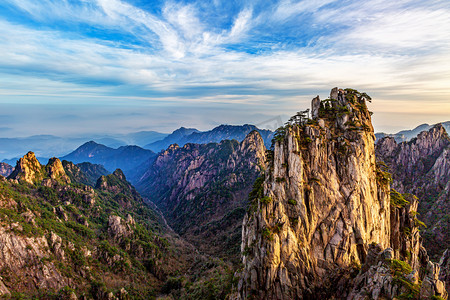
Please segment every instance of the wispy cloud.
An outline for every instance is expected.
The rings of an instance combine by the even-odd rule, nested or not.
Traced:
[[[208,105],[231,104],[239,111],[238,103],[253,106],[256,112],[266,114],[275,102],[281,114],[298,107],[295,96],[306,99],[333,86],[356,87],[377,95],[382,103],[393,103],[392,109],[400,109],[398,104],[407,99],[431,103],[443,103],[449,96],[448,83],[450,78],[450,4],[446,1],[428,1],[402,0],[396,1],[378,0],[363,2],[359,1],[303,0],[214,2],[192,1],[188,3],[175,1],[155,2],[141,7],[124,0],[82,0],[78,1],[54,0],[6,0],[0,7],[0,76],[10,84],[0,87],[0,102],[29,99],[34,95],[39,102],[47,96],[62,101],[75,98],[104,99],[141,99],[140,104],[151,102],[161,105],[204,103]],[[419,111],[419,104],[411,106]]]

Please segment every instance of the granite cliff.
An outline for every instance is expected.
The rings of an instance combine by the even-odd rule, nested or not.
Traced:
[[[415,138],[408,142],[397,143],[391,136],[376,142],[376,156],[386,164],[393,180],[392,187],[396,190],[403,193],[407,192],[415,194],[419,198],[418,213],[427,226],[422,234],[424,238],[424,244],[433,258],[437,261],[446,249],[450,247],[450,239],[449,235],[450,229],[450,139],[445,129],[440,123],[427,131],[423,131]]]
[[[252,204],[244,219],[241,250],[243,265],[235,299],[364,299],[368,296],[376,299],[412,296],[416,298],[447,297],[443,283],[437,279],[439,267],[430,261],[421,243],[418,228],[420,221],[416,219],[417,200],[411,196],[400,194],[390,190],[390,175],[378,165],[375,156],[373,126],[366,102],[371,100],[369,96],[352,89],[340,90],[336,88],[331,91],[330,98],[322,101],[317,97],[313,99],[310,119],[309,110],[297,113],[286,126],[276,131],[271,161],[260,184],[254,187]]]
[[[167,228],[160,215],[148,206],[127,180],[121,169],[99,178],[94,188],[71,180],[88,177],[70,162],[61,163],[57,158],[50,159],[46,166],[40,165],[33,153],[29,153],[19,160],[15,170],[7,179],[0,175],[0,297],[20,299],[150,299],[163,293],[173,298],[203,298],[214,297],[230,289],[231,282],[222,278],[229,278],[232,273],[228,266],[219,260],[202,255],[191,245],[180,239]],[[213,289],[206,285],[210,282],[218,282]],[[65,171],[64,166],[72,172],[70,177]]]
[[[142,194],[157,205],[165,215],[170,226],[183,237],[207,253],[238,260],[242,220],[248,205],[248,194],[254,181],[264,169],[265,159],[265,148],[263,139],[257,131],[251,131],[242,142],[225,140],[220,143],[198,144],[187,144],[181,148],[176,145],[172,145],[165,151],[161,152],[150,167],[140,178],[137,188]]]

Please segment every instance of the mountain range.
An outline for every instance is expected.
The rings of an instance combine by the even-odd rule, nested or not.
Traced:
[[[60,159],[53,157],[43,166],[31,151],[18,160],[14,168],[3,163],[0,169],[9,178],[0,177],[0,297],[15,298],[78,299],[420,299],[447,299],[450,286],[450,251],[446,251],[449,228],[450,139],[443,124],[437,124],[417,134],[417,127],[409,135],[415,135],[410,141],[397,142],[394,136],[376,140],[366,102],[371,97],[355,90],[333,88],[328,99],[313,98],[311,105],[311,117],[301,111],[275,132],[260,130],[251,125],[235,126],[223,125],[209,131],[181,128],[150,145],[164,148],[153,151],[137,146],[108,147],[91,140]]]
[[[112,172],[119,167],[127,176],[130,174],[134,174],[134,169],[143,164],[147,161],[155,157],[156,155],[153,151],[142,148],[138,146],[122,146],[116,149],[91,141],[82,145],[68,155],[61,157],[61,160],[66,160],[77,164],[78,163],[88,162],[94,164],[99,164],[104,166],[107,171]]]
[[[144,148],[150,149],[157,152],[167,149],[168,146],[175,143],[181,147],[188,143],[203,144],[214,143],[218,143],[224,140],[230,140],[234,139],[240,142],[251,132],[255,130],[259,132],[265,144],[269,147],[272,138],[273,132],[269,130],[260,129],[253,125],[246,124],[244,125],[221,125],[209,131],[201,132],[195,129],[183,127],[174,131],[174,132],[162,140],[144,146]]]
[[[168,294],[173,298],[197,299],[213,299],[222,298],[231,291],[231,268],[222,261],[200,254],[193,246],[181,239],[166,226],[163,216],[148,206],[119,169],[108,175],[102,175],[96,180],[95,187],[85,185],[78,179],[90,177],[70,162],[62,163],[58,158],[50,158],[48,165],[41,165],[30,151],[18,161],[14,172],[6,179],[0,175],[0,296],[10,299],[135,299],[153,299],[161,293]],[[181,291],[177,290],[182,284],[187,286]]]
[[[376,143],[376,158],[386,164],[388,170],[392,175],[392,188],[401,193],[411,193],[418,197],[418,207],[417,212],[425,223],[426,227],[422,229],[423,233],[424,244],[429,251],[431,257],[438,260],[446,249],[450,247],[450,138],[442,123],[438,124],[428,130],[420,132],[417,137],[407,142],[397,143],[394,137],[385,137]]]
[[[0,138],[0,145],[2,145],[0,152],[0,160],[8,163],[14,165],[20,155],[31,150],[35,153],[42,163],[46,163],[48,158],[54,156],[63,156],[72,151],[84,143],[91,140],[104,145],[115,148],[122,146],[131,145],[143,146],[147,144],[164,138],[167,134],[151,131],[142,131],[128,134],[104,135],[96,135],[85,137],[61,137],[50,135],[41,135],[19,138]]]
[[[242,219],[248,206],[248,195],[256,178],[265,170],[265,150],[264,142],[260,134],[256,130],[249,133],[241,143],[235,140],[224,140],[219,143],[197,144],[187,144],[182,147],[173,145],[159,154],[141,176],[136,184],[136,188],[145,198],[154,203],[161,209],[171,227],[186,240],[192,243],[200,250],[209,254],[230,259],[237,263],[239,259],[240,245],[242,226]]]
[[[420,133],[423,131],[427,131],[429,130],[436,125],[422,124],[411,130],[404,130],[397,133],[392,134],[382,133],[376,133],[375,135],[377,140],[379,140],[385,137],[393,137],[397,143],[400,143],[404,141],[408,141],[414,138]],[[440,123],[445,129],[448,132],[450,132],[450,121],[446,121],[448,122],[444,122]]]

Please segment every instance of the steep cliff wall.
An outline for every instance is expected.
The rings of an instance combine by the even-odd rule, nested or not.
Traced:
[[[409,223],[409,211],[391,215],[389,176],[378,167],[375,158],[373,129],[366,101],[371,97],[351,89],[341,90],[334,88],[329,99],[322,101],[317,97],[312,102],[311,119],[307,117],[308,111],[297,113],[285,127],[278,130],[274,138],[273,161],[267,171],[260,191],[243,222],[242,259],[244,267],[240,275],[238,299],[271,299],[350,298],[355,276],[360,272],[360,266],[366,262],[370,245],[378,245],[380,251],[392,246],[392,225],[401,229]],[[416,250],[418,241],[413,236],[408,238],[401,236],[396,239],[397,246]],[[402,258],[399,251],[393,249],[393,259]],[[408,213],[407,222],[400,216]],[[409,262],[419,261],[418,255],[413,258]]]
[[[180,239],[165,226],[159,214],[146,205],[141,197],[126,179],[122,171],[117,170],[112,174],[100,177],[95,188],[70,181],[59,159],[51,159],[47,166],[41,166],[31,152],[18,162],[17,172],[8,179],[0,175],[0,298],[13,299],[117,299],[154,299],[158,293],[171,294],[171,299],[218,299],[217,294],[226,293],[231,287],[229,267],[221,261],[199,254],[193,246]],[[85,177],[72,163],[65,162],[66,167],[72,171],[72,178],[77,179]],[[209,285],[214,281],[214,289]]]
[[[376,152],[377,158],[385,162],[392,174],[392,185],[397,191],[413,193],[419,198],[418,212],[427,226],[423,234],[424,244],[434,259],[438,260],[444,251],[450,247],[450,239],[449,235],[450,229],[450,138],[442,125],[438,124],[429,130],[421,133],[414,140],[397,144],[393,138],[384,138],[376,143]]]
[[[220,143],[198,144],[187,144],[181,148],[176,145],[172,145],[165,151],[159,154],[152,165],[142,177],[137,186],[138,190],[146,197],[158,205],[165,215],[168,222],[173,229],[202,250],[208,253],[234,259],[238,262],[239,258],[242,219],[246,211],[248,194],[255,179],[260,175],[265,163],[265,148],[263,139],[257,131],[252,131],[242,142],[225,140]]]

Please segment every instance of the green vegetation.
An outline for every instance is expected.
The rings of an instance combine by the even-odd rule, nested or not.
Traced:
[[[272,202],[272,198],[268,196],[265,196],[261,198],[260,201],[262,204],[267,205]]]
[[[401,299],[418,299],[418,297],[421,285],[421,282],[418,284],[411,282],[405,277],[412,272],[411,266],[406,262],[400,260],[394,259],[388,260],[390,268],[391,273],[396,284],[405,288],[407,290],[396,298]]]
[[[273,234],[271,230],[269,228],[266,227],[262,230],[261,234],[263,238],[264,239],[270,241],[274,240],[273,239]]]
[[[288,204],[296,206],[294,205],[297,205],[297,201],[293,199],[289,199],[288,202]]]
[[[277,183],[285,182],[287,180],[283,177],[277,177],[276,180]]]
[[[385,163],[381,161],[377,161],[376,166],[376,170],[375,168],[377,182],[382,185],[386,185],[392,182],[392,177],[390,173],[388,172],[388,168],[386,164]]]
[[[107,184],[103,190],[96,190],[94,195],[84,189],[82,185],[76,184],[63,185],[52,188],[37,184],[15,183],[0,180],[0,222],[10,224],[16,224],[12,230],[15,234],[30,237],[46,237],[51,245],[50,238],[52,232],[61,237],[61,248],[65,254],[65,260],[57,259],[53,254],[40,260],[43,263],[49,262],[54,264],[62,275],[70,278],[79,285],[89,287],[89,285],[80,284],[90,277],[101,283],[101,278],[98,274],[109,272],[112,276],[125,277],[139,281],[149,277],[148,271],[143,266],[145,260],[152,259],[158,264],[157,268],[153,272],[158,274],[170,258],[172,251],[168,242],[159,236],[163,233],[158,217],[143,201],[134,189],[129,184],[113,175],[108,175],[104,179]],[[131,239],[122,238],[116,239],[112,237],[108,231],[108,216],[117,215],[126,221],[128,213],[136,222],[136,226],[131,229]],[[49,291],[44,298],[55,299],[59,295],[66,295],[73,291],[67,288],[57,292]],[[148,285],[142,284],[134,288],[136,293],[140,294]],[[86,250],[92,253],[95,248],[99,251],[94,255],[86,255]],[[83,289],[77,290],[77,294],[90,292]],[[26,245],[27,251],[34,251],[33,247]],[[2,277],[9,277],[8,273],[2,273]],[[130,293],[134,289],[130,287]]]
[[[410,202],[406,200],[402,194],[398,192],[394,189],[391,189],[390,193],[391,205],[398,208],[403,207],[409,204]]]

